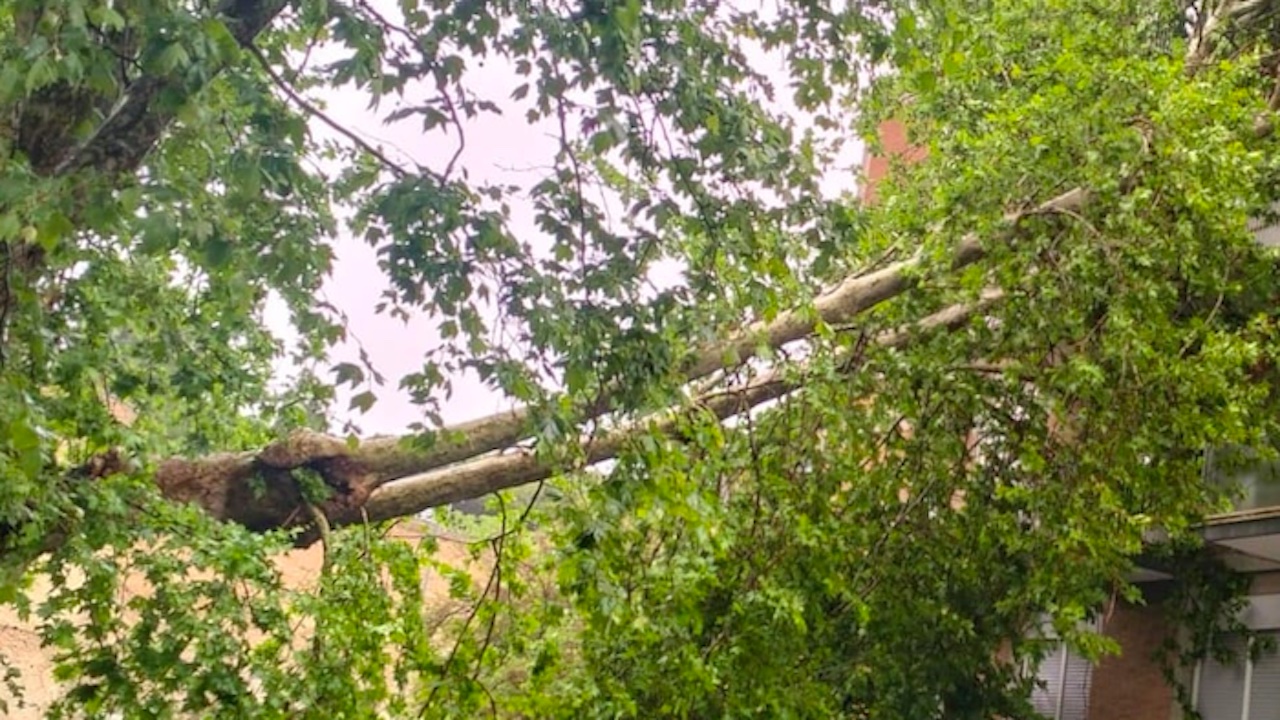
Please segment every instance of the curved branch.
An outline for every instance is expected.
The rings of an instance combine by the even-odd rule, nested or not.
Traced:
[[[359,148],[377,160],[389,171],[398,178],[403,178],[409,175],[407,170],[388,158],[385,154],[336,121],[293,89],[288,82],[277,73],[260,49],[251,46],[247,51],[253,56],[259,65],[278,90],[308,115],[317,119],[336,132],[342,135]]]

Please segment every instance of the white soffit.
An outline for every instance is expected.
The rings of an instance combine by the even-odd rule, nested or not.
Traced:
[[[1280,224],[1274,224],[1263,227],[1263,220],[1259,219],[1255,219],[1248,223],[1248,229],[1254,231],[1257,241],[1264,246],[1273,247],[1280,247]],[[1272,204],[1272,210],[1280,213],[1280,202]]]
[[[1217,540],[1213,544],[1228,551],[1223,554],[1223,560],[1232,568],[1243,571],[1259,571],[1280,569],[1280,535],[1271,534],[1251,537]]]
[[[1272,225],[1267,227],[1255,230],[1255,236],[1260,245],[1270,247],[1280,247],[1280,225]]]

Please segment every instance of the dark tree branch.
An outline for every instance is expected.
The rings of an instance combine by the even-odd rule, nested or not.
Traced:
[[[134,172],[173,121],[179,109],[205,86],[205,79],[216,73],[179,76],[145,75],[133,81],[113,105],[104,120],[89,137],[54,166],[48,174],[60,176],[86,171],[98,172],[110,176]],[[232,35],[241,46],[249,48],[257,37],[285,7],[287,0],[221,0],[216,13],[226,24]],[[57,112],[59,108],[50,108],[49,112]]]

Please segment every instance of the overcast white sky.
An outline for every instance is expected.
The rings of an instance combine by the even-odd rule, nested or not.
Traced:
[[[415,317],[408,325],[373,310],[387,281],[377,266],[373,247],[343,231],[335,241],[336,262],[324,291],[326,299],[348,315],[351,329],[389,383],[377,391],[379,400],[367,415],[348,410],[345,395],[332,409],[338,422],[352,418],[366,435],[402,433],[409,423],[422,420],[421,411],[395,389],[399,377],[420,368],[423,355],[437,340],[426,317]],[[551,166],[558,142],[551,127],[529,125],[521,111],[500,116],[486,115],[471,121],[466,130],[468,143],[458,165],[469,170],[471,182],[507,183],[528,186],[542,176],[528,168]],[[333,91],[321,96],[330,117],[387,151],[393,157],[407,157],[421,165],[442,170],[456,149],[456,139],[437,131],[423,135],[417,117],[387,126],[380,119],[394,108],[367,111],[367,97],[355,91]],[[475,377],[456,378],[453,398],[441,402],[445,421],[451,423],[478,417],[510,407],[510,403],[481,385]],[[485,63],[468,66],[469,87],[503,107],[513,88],[524,82],[502,58],[489,58]],[[850,169],[861,155],[861,146],[850,142],[838,168],[832,168],[824,179],[824,192],[833,194],[854,189],[855,175]],[[779,57],[756,53],[757,67],[773,77],[782,97],[788,87]],[[530,208],[512,202],[512,227],[516,234],[537,237]],[[270,307],[267,321],[279,335],[287,337],[292,333],[283,307]],[[356,360],[357,348],[351,341],[336,349],[332,360]],[[390,18],[399,18],[395,0],[373,0],[372,4]],[[323,136],[335,136],[322,122],[312,120],[313,132]],[[282,363],[278,370],[287,374],[292,368]],[[406,93],[406,102],[413,102],[413,89]],[[435,94],[424,87],[421,98]]]

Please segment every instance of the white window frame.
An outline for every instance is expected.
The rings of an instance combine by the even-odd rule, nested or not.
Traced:
[[[1277,639],[1277,652],[1280,652],[1280,594],[1251,595],[1238,618],[1248,629],[1269,635]],[[1241,720],[1248,720],[1250,716],[1249,702],[1253,693],[1254,677],[1254,665],[1251,652],[1246,652],[1244,660],[1246,677],[1243,683],[1242,714]],[[1202,658],[1195,664],[1192,675],[1192,706],[1198,710],[1201,692],[1202,676],[1206,658]]]

